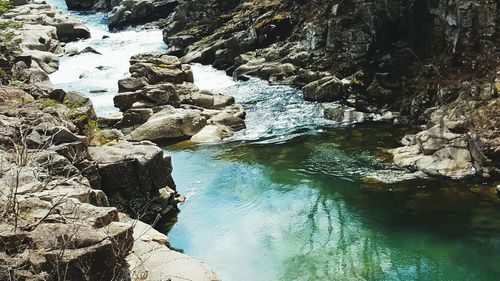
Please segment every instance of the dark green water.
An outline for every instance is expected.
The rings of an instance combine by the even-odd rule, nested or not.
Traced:
[[[228,144],[216,146],[185,147],[178,145],[166,146],[174,161],[174,177],[181,193],[188,195],[188,199],[169,235],[174,247],[207,263],[225,280],[500,280],[500,201],[491,188],[485,188],[480,184],[439,180],[414,181],[392,185],[369,183],[363,180],[366,175],[384,173],[386,165],[376,160],[381,148],[395,146],[402,132],[389,127],[372,126],[354,129],[332,130],[312,136],[305,136],[280,144]]]

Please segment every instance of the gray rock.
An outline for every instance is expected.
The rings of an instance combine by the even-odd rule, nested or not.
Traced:
[[[140,125],[146,122],[153,114],[153,110],[149,108],[131,108],[124,113],[122,119],[114,125],[114,128],[122,129],[126,128],[130,128],[135,129]]]
[[[50,74],[58,70],[59,66],[59,60],[58,56],[49,52],[36,50],[28,50],[24,53],[31,56],[34,62],[36,62],[38,66],[43,69],[46,73]]]
[[[366,118],[366,114],[362,112],[356,111],[352,108],[332,107],[327,107],[324,111],[325,118],[329,119],[341,124],[347,125],[364,122]]]
[[[152,102],[157,105],[174,105],[179,103],[179,96],[173,84],[169,83],[163,83],[161,84],[149,85],[143,88],[140,93],[140,96]]]
[[[134,222],[128,222],[135,226],[133,233],[135,242],[131,252],[126,258],[129,268],[134,268],[137,276],[144,276],[143,280],[153,281],[154,280],[167,280],[172,278],[172,276],[176,276],[183,280],[212,281],[218,281],[220,280],[213,271],[208,268],[205,264],[199,262],[188,256],[169,249],[166,245],[168,245],[168,239],[165,235],[160,233],[147,225],[145,225],[139,221]],[[167,263],[171,266],[161,266]]]
[[[118,83],[118,91],[121,92],[133,92],[141,89],[147,85],[148,85],[147,81],[145,78],[141,77],[136,78],[130,77],[132,78],[127,78],[119,80]]]
[[[136,216],[144,215],[144,219],[152,220],[161,212],[163,208],[169,208],[169,206],[161,206],[159,199],[159,190],[167,186],[175,189],[175,185],[170,175],[172,169],[170,157],[164,156],[163,151],[155,145],[149,142],[131,143],[124,141],[112,146],[90,147],[89,151],[92,157],[99,165],[99,173],[102,179],[102,189],[110,198],[111,204],[115,203],[121,209],[126,210]],[[135,213],[134,207],[146,208],[143,215]]]
[[[346,97],[348,93],[348,86],[344,84],[341,80],[333,76],[329,77],[326,77],[308,84],[302,89],[305,100],[313,101],[328,102],[338,101]]]
[[[139,100],[138,99],[137,94],[134,92],[121,92],[123,93],[118,93],[113,99],[115,107],[119,108],[121,112],[123,112],[131,108],[134,103]]]
[[[103,128],[111,128],[123,118],[123,113],[121,112],[114,112],[116,113],[111,113],[107,115],[103,116],[99,116],[97,120],[98,127]]]
[[[466,145],[459,145],[458,139],[460,138],[462,142],[466,142],[465,137],[461,135],[451,133],[444,127],[436,126],[419,133],[415,136],[406,136],[402,142],[405,146],[388,151],[394,155],[394,163],[399,166],[406,167],[419,170],[431,175],[443,176],[458,179],[474,175],[478,172],[472,162],[472,157]]]
[[[231,129],[223,125],[217,124],[211,124],[206,126],[200,131],[191,137],[190,141],[197,143],[215,143],[220,142],[224,139],[233,135],[235,133]]]
[[[153,115],[149,120],[127,135],[127,139],[137,141],[145,140],[156,141],[168,139],[172,139],[190,137],[199,132],[207,123],[206,119],[197,110],[175,109],[171,107],[168,107]]]
[[[184,82],[193,82],[193,75],[189,65],[182,65],[177,57],[165,55],[143,54],[142,55],[134,56],[130,59],[131,64],[130,71],[133,77],[145,77],[150,84],[155,84],[169,82],[169,83],[180,84]]]
[[[105,6],[105,2],[107,1],[101,0],[65,0],[68,9],[77,10],[84,10],[104,8]]]
[[[89,47],[86,47],[77,53],[80,55],[80,54],[91,53],[95,54],[102,55],[101,53],[96,50],[92,47],[88,46]]]
[[[129,0],[125,1],[120,1],[119,5],[109,8],[111,9],[108,15],[108,26],[110,29],[117,28],[122,28],[127,26],[141,24],[168,17],[178,4],[178,0],[167,0],[157,1],[147,0],[143,1],[135,0]]]
[[[230,128],[234,131],[238,131],[246,128],[246,126],[243,119],[232,114],[228,112],[222,112],[210,118],[209,122],[218,124],[226,126]]]

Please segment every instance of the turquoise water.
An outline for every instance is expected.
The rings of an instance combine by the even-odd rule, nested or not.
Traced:
[[[172,155],[175,179],[179,192],[188,196],[175,223],[164,227],[170,238],[172,246],[206,263],[224,280],[242,281],[255,280],[500,280],[500,201],[491,184],[477,181],[450,181],[439,179],[397,182],[403,173],[385,162],[384,149],[398,146],[397,142],[407,129],[373,124],[343,128],[322,118],[324,105],[303,101],[300,92],[284,86],[272,86],[256,79],[245,82],[237,82],[210,67],[193,65],[196,83],[199,87],[233,95],[247,110],[247,128],[223,144],[196,146],[186,143],[164,145],[166,152]],[[63,88],[82,91],[92,99],[99,115],[116,111],[111,100],[117,90],[116,81],[128,75],[128,60],[131,55],[142,52],[165,50],[160,31],[135,29],[114,33],[106,31],[104,13],[77,14],[90,26],[93,38],[73,43],[80,48],[91,46],[102,52],[102,56],[91,54],[61,58],[61,70],[51,75],[52,82]],[[107,93],[91,94],[90,90],[96,87],[107,88]],[[64,7],[64,0],[51,0],[60,7]],[[395,183],[383,184],[374,177]],[[104,70],[98,70],[96,66],[105,66]],[[107,34],[109,39],[100,39]]]
[[[499,201],[491,189],[472,189],[475,193],[456,183],[443,181],[423,181],[389,185],[364,183],[363,176],[384,167],[373,156],[379,147],[393,145],[394,128],[371,128],[333,130],[314,136],[305,136],[285,143],[264,145],[236,144],[187,148],[177,145],[166,147],[174,159],[174,177],[181,193],[188,195],[188,200],[182,207],[177,222],[169,234],[173,247],[208,263],[224,280],[497,280],[500,275],[500,228]]]

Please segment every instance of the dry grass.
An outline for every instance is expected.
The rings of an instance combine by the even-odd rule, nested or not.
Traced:
[[[477,109],[469,116],[468,121],[471,131],[473,132],[483,139],[487,141],[490,146],[500,146],[500,96]]]

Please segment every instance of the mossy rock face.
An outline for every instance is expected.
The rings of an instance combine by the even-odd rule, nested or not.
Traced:
[[[274,43],[285,40],[292,34],[293,30],[292,20],[289,13],[279,13],[272,16],[262,18],[257,20],[254,24],[258,39],[258,43],[260,47],[266,47]]]
[[[257,28],[261,28],[267,25],[272,24],[278,24],[289,20],[290,18],[290,13],[286,12],[282,12],[280,13],[274,14],[273,16],[265,17],[257,20],[254,25]]]
[[[67,92],[63,104],[69,108],[69,110],[66,114],[66,118],[72,121],[78,129],[80,134],[85,134],[86,130],[86,126],[91,122],[97,122],[97,117],[92,103],[90,99],[77,92]]]
[[[11,4],[10,1],[6,0],[0,0],[0,15],[4,13],[11,8]]]
[[[61,105],[59,102],[53,99],[47,98],[43,98],[39,99],[35,102],[41,104],[44,108],[51,107],[57,107]]]

